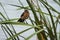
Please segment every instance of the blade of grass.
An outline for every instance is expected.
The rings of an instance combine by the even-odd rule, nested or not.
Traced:
[[[60,3],[56,0],[52,0],[59,5],[60,7]]]
[[[14,35],[7,39],[8,40],[9,40],[13,37],[15,37],[21,34],[22,33],[23,33],[35,27],[31,27],[29,28],[24,30]]]
[[[26,0],[30,7],[34,15],[35,20],[37,24],[39,24],[39,20],[36,14],[35,10],[33,6],[29,1],[30,0]]]
[[[7,17],[7,19],[9,19],[5,10],[1,2],[0,4],[4,11]]]
[[[0,4],[4,11],[7,17],[7,21],[9,18],[1,2]],[[8,25],[11,26],[15,34],[16,34],[16,32],[12,24]],[[6,25],[7,29],[11,32],[12,36],[13,34],[9,27]],[[19,37],[17,35],[17,39],[19,40]],[[15,39],[16,39],[16,38],[15,37]]]
[[[20,22],[16,22],[6,21],[8,22],[4,21],[2,22],[0,22],[0,24],[11,24],[18,25],[29,26],[35,26],[33,25],[27,24]],[[43,26],[41,25],[35,25],[38,26]],[[41,27],[36,27],[39,28]]]
[[[34,24],[34,23],[32,19],[31,18],[30,16],[29,19],[31,22],[33,26]]]
[[[42,29],[32,34],[28,37],[25,39],[28,40],[35,35],[43,31],[45,29]]]
[[[24,8],[24,6],[20,0],[17,1],[20,3]]]
[[[48,7],[44,4],[43,4],[46,8],[48,11],[49,12],[52,23],[54,31],[54,33],[56,40],[57,40],[57,36],[56,29],[53,18],[51,13]]]
[[[7,20],[4,15],[0,12],[0,15],[6,20]]]
[[[8,28],[8,26],[5,24],[6,27],[5,29],[5,31],[7,31],[7,29],[12,33],[11,30]],[[0,14],[4,19],[7,20],[4,15],[0,12]],[[8,34],[11,36],[11,34],[9,34],[9,31]],[[14,35],[12,34],[12,35]],[[7,28],[7,29],[6,28]]]
[[[42,2],[43,2],[48,6],[49,6],[51,10],[59,14],[60,14],[60,12],[59,12],[46,2],[42,0],[38,0]]]
[[[48,28],[47,24],[46,19],[43,12],[42,12],[40,8],[38,12],[41,14],[42,14],[43,18],[42,18],[44,22],[45,27],[46,25],[47,30],[49,33],[50,35],[51,33],[50,37],[52,37],[51,39],[53,39],[53,37],[51,36],[53,36],[53,32]]]
[[[7,38],[8,38],[7,34],[5,32],[4,28],[2,27],[3,25],[1,23],[1,27],[6,37]],[[2,18],[0,18],[0,19],[2,22]]]

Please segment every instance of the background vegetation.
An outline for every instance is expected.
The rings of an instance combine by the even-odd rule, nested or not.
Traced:
[[[13,4],[7,4],[13,6],[18,7],[18,11],[19,10],[25,9],[24,10],[26,9],[32,12],[32,13],[34,17],[34,21],[30,15],[29,19],[31,23],[30,25],[28,22],[20,23],[22,22],[18,22],[14,21],[19,19],[20,18],[16,18],[10,19],[7,14],[5,10],[3,5],[2,4],[1,2],[0,5],[3,9],[6,15],[6,17],[1,11],[0,14],[0,24],[3,31],[7,39],[7,40],[11,40],[9,39],[14,40],[20,40],[19,36],[20,37],[24,38],[25,39],[23,40],[28,40],[35,35],[37,35],[37,37],[38,39],[36,40],[59,40],[60,36],[60,30],[58,34],[57,32],[57,28],[59,23],[60,25],[60,20],[59,22],[60,18],[60,12],[55,9],[54,7],[49,4],[47,0],[26,0],[26,1],[28,5],[26,6],[24,6],[22,2],[19,0],[18,0],[21,5],[21,6]],[[27,26],[31,26],[31,27],[22,31],[18,33],[16,33],[16,31],[13,25],[18,25]],[[19,35],[29,30],[31,29],[34,29],[35,31],[36,32],[30,35],[28,36],[30,37],[25,38],[26,37]],[[56,4],[60,7],[60,0],[53,0]],[[46,10],[46,12],[43,11],[42,8],[45,8]],[[10,29],[10,27],[11,27],[11,28]]]

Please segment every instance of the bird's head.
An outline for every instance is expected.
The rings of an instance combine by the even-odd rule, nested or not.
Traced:
[[[27,10],[23,11],[26,13],[29,13],[29,11]]]

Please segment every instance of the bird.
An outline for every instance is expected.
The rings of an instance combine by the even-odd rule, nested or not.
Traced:
[[[27,18],[28,20],[29,15],[29,11],[28,10],[24,10],[24,11],[21,15],[21,16],[18,20],[18,22],[24,22]]]

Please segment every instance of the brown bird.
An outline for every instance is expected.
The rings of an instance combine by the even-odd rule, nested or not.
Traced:
[[[26,20],[29,16],[29,12],[30,11],[26,10],[22,13],[20,20],[19,18],[18,22],[24,22],[24,20]]]

